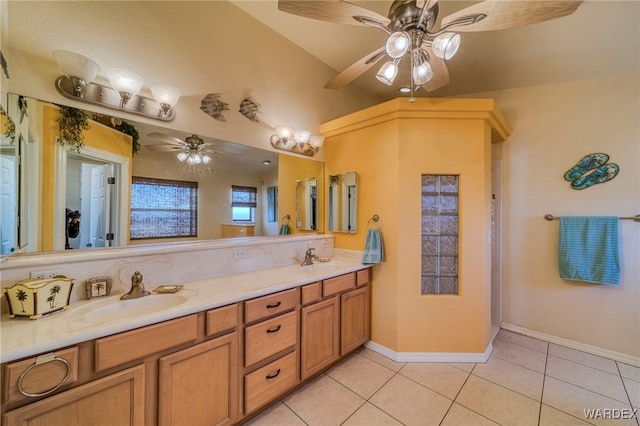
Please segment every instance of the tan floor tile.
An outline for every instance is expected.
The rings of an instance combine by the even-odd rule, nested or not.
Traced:
[[[520,425],[537,425],[540,403],[522,395],[478,377],[471,375],[458,396],[456,402],[500,424],[513,426]]]
[[[396,372],[400,370],[406,363],[402,363],[396,362],[382,355],[367,348],[363,348],[362,350],[357,353],[376,362]]]
[[[561,358],[578,363],[614,374],[619,374],[619,372],[615,361],[605,358],[555,344],[550,344],[549,350],[549,354],[559,358]]]
[[[495,339],[493,342],[493,351],[491,356],[497,357],[521,366],[536,371],[544,374],[547,354],[512,343],[499,339]]]
[[[621,377],[617,374],[611,374],[601,370],[553,356],[549,356],[547,367],[547,375],[592,391],[617,400],[624,403],[628,403],[628,398],[623,385]]]
[[[626,378],[623,378],[625,388],[632,405],[637,408],[640,408],[640,382]]]
[[[261,413],[246,423],[246,426],[270,426],[274,425],[285,426],[303,426],[306,424],[282,402],[278,402]]]
[[[502,340],[542,352],[547,353],[549,344],[547,342],[527,336],[513,332],[501,329],[496,336],[496,339]]]
[[[381,410],[367,401],[363,406],[359,408],[356,412],[343,423],[342,426],[397,426],[401,426],[402,424]]]
[[[365,400],[331,378],[323,374],[304,386],[293,394],[285,398],[283,402],[305,422],[309,425],[339,425],[358,409],[363,404]]]
[[[365,399],[369,398],[387,382],[395,373],[391,370],[372,360],[358,354],[354,354],[325,373],[353,391]]]
[[[369,401],[370,402],[402,423],[406,425],[417,425],[421,426],[438,425],[444,417],[448,410],[452,402],[446,398],[416,383],[401,375],[395,375],[392,379],[379,390]]]
[[[491,356],[487,363],[477,365],[472,374],[478,376],[536,400],[541,401],[544,375],[535,371],[528,369],[496,357]]]
[[[474,368],[476,364],[477,363],[449,363],[449,365],[451,365],[455,367],[463,370],[469,372],[471,372]]]
[[[434,391],[439,393],[452,400],[454,400],[469,375],[469,373],[445,363],[408,363],[398,372],[401,374],[425,386]]]
[[[633,425],[637,426],[636,420],[628,419],[586,419],[585,410],[594,409],[605,409],[632,410],[629,405],[582,388],[550,377],[546,377],[543,394],[543,403],[580,419],[584,419],[590,423],[598,425]]]
[[[445,417],[440,426],[493,426],[498,424],[489,419],[462,406],[456,403],[454,403]]]
[[[590,424],[576,417],[575,417],[549,406],[542,404],[540,416],[539,426],[586,426]]]
[[[617,364],[622,377],[631,379],[635,381],[640,382],[640,367],[633,366],[626,364],[618,362]]]

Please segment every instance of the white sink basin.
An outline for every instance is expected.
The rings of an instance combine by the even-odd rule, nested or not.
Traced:
[[[336,262],[333,262],[316,262],[310,265],[301,266],[302,271],[312,272],[321,272],[325,271],[329,272],[337,269],[341,266]]]
[[[177,307],[185,303],[193,296],[197,294],[194,290],[183,290],[179,293],[171,294],[161,294],[153,293],[150,295],[135,299],[125,300],[121,300],[119,296],[115,296],[103,301],[97,301],[93,304],[83,307],[75,313],[83,320],[94,322],[121,320],[142,316],[153,313],[160,312]]]

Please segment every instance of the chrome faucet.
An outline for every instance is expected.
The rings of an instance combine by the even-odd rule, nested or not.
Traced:
[[[124,300],[139,298],[150,294],[150,291],[146,291],[144,285],[142,281],[143,277],[141,273],[137,271],[132,275],[131,282],[131,288],[128,293],[125,294],[119,299]]]
[[[313,265],[313,259],[317,259],[317,255],[313,254],[313,250],[315,250],[315,248],[310,248],[306,250],[304,262],[300,265],[303,266]]]

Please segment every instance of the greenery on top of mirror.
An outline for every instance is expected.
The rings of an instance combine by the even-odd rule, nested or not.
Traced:
[[[83,132],[89,129],[89,122],[90,114],[83,110],[63,105],[58,105],[60,112],[60,116],[57,121],[58,125],[59,134],[56,140],[61,145],[66,147],[70,150],[79,153],[84,144],[84,137]]]
[[[15,132],[16,130],[14,121],[7,114],[1,104],[0,107],[0,115],[1,119],[4,124],[2,132],[6,137],[10,139],[10,142],[12,145],[15,141]]]
[[[89,119],[115,129],[132,137],[132,156],[139,152],[140,146],[139,142],[140,136],[135,126],[119,118],[66,106],[62,105],[57,105],[60,109],[61,115],[58,120],[59,130],[58,143],[68,148],[72,151],[79,153],[84,144],[83,135],[83,131],[89,129]]]

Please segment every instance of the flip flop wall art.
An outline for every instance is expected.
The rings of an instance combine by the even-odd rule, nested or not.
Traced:
[[[577,190],[582,190],[597,184],[611,180],[616,177],[619,171],[619,166],[614,163],[608,163],[609,155],[602,153],[593,153],[583,157],[575,166],[566,171],[564,178],[566,181],[571,182],[571,188]]]

